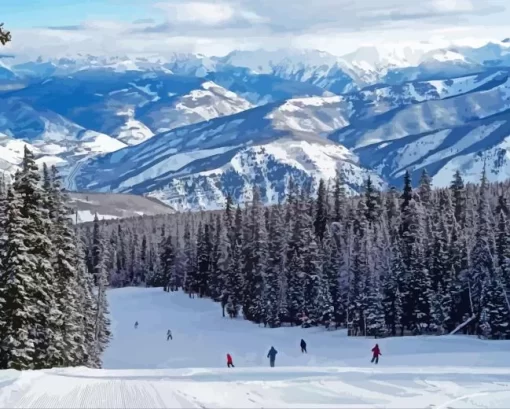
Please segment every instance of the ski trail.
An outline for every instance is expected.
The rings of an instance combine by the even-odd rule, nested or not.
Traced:
[[[431,375],[391,372],[385,373],[362,371],[338,372],[322,370],[319,377],[311,367],[307,376],[303,369],[295,371],[293,377],[291,368],[282,369],[286,377],[274,377],[279,370],[246,369],[241,373],[230,372],[228,377],[221,377],[221,370],[208,370],[210,378],[203,378],[199,370],[183,370],[180,379],[175,371],[116,371],[72,368],[44,371],[24,372],[0,389],[0,408],[57,409],[64,408],[133,409],[158,408],[217,408],[228,407],[251,408],[301,408],[316,407],[321,409],[340,408],[375,408],[394,407],[447,409],[457,407],[473,408],[482,406],[498,408],[507,407],[510,400],[510,375],[488,375],[483,378],[466,378],[461,376],[463,369],[459,367],[457,375],[452,373]]]

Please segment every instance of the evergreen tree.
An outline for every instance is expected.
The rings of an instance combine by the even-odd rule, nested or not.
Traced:
[[[59,314],[58,320],[59,326],[58,331],[62,337],[59,353],[51,366],[71,366],[80,365],[83,360],[83,346],[84,342],[82,325],[83,315],[79,304],[80,300],[78,279],[76,275],[77,260],[76,258],[77,250],[75,246],[76,239],[74,230],[71,223],[72,212],[67,204],[69,200],[62,187],[59,175],[55,167],[52,167],[51,188],[54,221],[52,230],[53,234],[53,244],[56,250],[53,262],[55,273],[55,280]]]
[[[318,193],[316,204],[314,225],[315,235],[319,240],[319,242],[323,240],[327,225],[328,218],[327,211],[328,204],[327,201],[327,194],[325,185],[324,180],[321,179],[319,182]]]
[[[366,208],[366,218],[369,223],[373,224],[379,219],[381,211],[381,206],[379,193],[374,187],[370,176],[365,180],[364,192],[365,190],[364,196]]]
[[[94,310],[95,314],[94,327],[94,344],[91,359],[92,366],[99,368],[102,366],[101,357],[107,346],[111,338],[109,314],[109,308],[106,291],[108,287],[108,273],[106,269],[106,262],[108,255],[105,250],[104,241],[100,235],[99,244],[99,255],[98,264],[95,268],[97,279],[96,303]]]
[[[13,187],[20,199],[21,203],[20,211],[21,217],[25,219],[25,238],[24,243],[28,250],[28,254],[32,261],[27,267],[34,282],[35,292],[32,296],[37,300],[37,311],[34,318],[34,325],[31,329],[37,336],[35,343],[35,351],[33,361],[35,369],[47,367],[53,362],[60,359],[61,349],[61,335],[58,331],[59,312],[53,287],[55,283],[55,273],[51,262],[53,257],[52,250],[53,246],[50,239],[51,223],[48,209],[44,206],[47,202],[41,183],[41,177],[33,155],[25,146],[22,170],[17,175]]]
[[[269,247],[267,267],[264,276],[264,293],[265,315],[265,322],[272,328],[281,326],[280,314],[281,314],[282,291],[281,286],[281,276],[285,276],[285,258],[286,252],[285,241],[286,237],[283,227],[283,218],[279,207],[275,207],[271,212],[269,239]]]
[[[454,179],[451,184],[450,188],[453,194],[453,202],[455,218],[457,222],[461,226],[463,226],[465,221],[466,204],[465,189],[464,183],[459,170],[457,170],[454,176]]]
[[[10,368],[19,370],[34,369],[36,365],[34,361],[35,351],[38,346],[34,331],[37,325],[38,306],[35,298],[37,282],[30,276],[35,269],[34,260],[29,254],[30,250],[26,245],[26,227],[27,221],[22,217],[21,210],[22,203],[16,192],[10,189],[7,196],[7,217],[4,227],[5,240],[2,247],[2,273],[0,277],[0,344],[1,348],[0,359],[0,369],[6,369]]]
[[[255,322],[260,323],[264,319],[263,284],[263,275],[266,269],[267,257],[267,235],[265,219],[265,215],[258,188],[253,188],[253,197],[252,202],[248,210],[249,214],[246,224],[246,231],[243,251],[244,255],[245,280],[245,284],[243,306],[243,312],[246,318]]]
[[[228,313],[231,318],[236,318],[239,314],[243,299],[243,292],[244,284],[242,258],[243,256],[243,226],[242,213],[240,207],[237,207],[235,215],[235,221],[231,238],[232,242],[231,247],[232,256],[231,256],[228,270],[229,272],[227,280],[228,297],[227,310]]]

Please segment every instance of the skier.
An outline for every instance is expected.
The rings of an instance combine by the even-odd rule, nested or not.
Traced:
[[[382,355],[379,348],[378,344],[377,343],[373,349],[372,348],[373,356],[371,362],[372,363],[378,364],[379,356],[381,356]]]
[[[138,321],[136,321],[134,327],[136,330],[138,327]]]
[[[272,346],[268,353],[267,357],[270,359],[270,367],[274,367],[275,365],[275,360],[277,353],[278,353],[276,349]]]
[[[301,342],[300,344],[302,353],[307,353],[307,348],[306,350],[307,345],[305,341],[302,339],[301,338]]]
[[[169,340],[173,340],[172,334],[171,330],[168,330],[167,333],[167,341]]]
[[[233,361],[231,355],[227,353],[227,367],[230,368],[232,367],[233,368],[235,367],[233,363]]]

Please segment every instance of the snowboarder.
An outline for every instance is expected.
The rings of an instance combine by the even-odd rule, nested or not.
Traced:
[[[373,356],[371,362],[372,363],[378,364],[379,356],[381,356],[382,355],[379,348],[378,344],[377,343],[373,349],[372,348]]]
[[[136,321],[134,327],[136,330],[138,327],[138,321]]]
[[[227,367],[230,368],[232,367],[233,368],[235,367],[233,363],[233,361],[231,355],[227,353]]]
[[[167,341],[169,340],[173,340],[172,334],[171,330],[168,330],[167,333]]]
[[[307,348],[306,350],[307,345],[305,341],[302,339],[301,338],[301,342],[300,344],[302,353],[307,353]]]
[[[275,360],[277,353],[278,353],[276,349],[272,346],[268,353],[267,357],[270,359],[270,367],[274,367],[275,365]]]

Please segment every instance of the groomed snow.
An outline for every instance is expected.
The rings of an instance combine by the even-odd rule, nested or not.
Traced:
[[[320,329],[283,328],[277,329],[263,328],[245,321],[222,318],[220,306],[206,299],[191,299],[182,293],[165,293],[160,289],[142,289],[128,288],[111,291],[109,296],[114,338],[104,357],[105,370],[92,370],[81,368],[28,372],[0,371],[0,407],[49,408],[274,408],[476,408],[480,407],[503,408],[510,402],[510,342],[484,341],[464,336],[377,339],[383,355],[377,367],[370,364],[370,349],[376,341],[372,339],[346,337],[345,332]],[[269,368],[266,355],[271,344],[279,351],[275,368]],[[232,354],[236,368],[225,369],[225,356],[227,352]],[[309,354],[303,356],[298,348],[301,337],[307,341]],[[174,340],[166,341],[166,329],[172,329]],[[139,321],[139,329],[134,329],[134,321]]]

